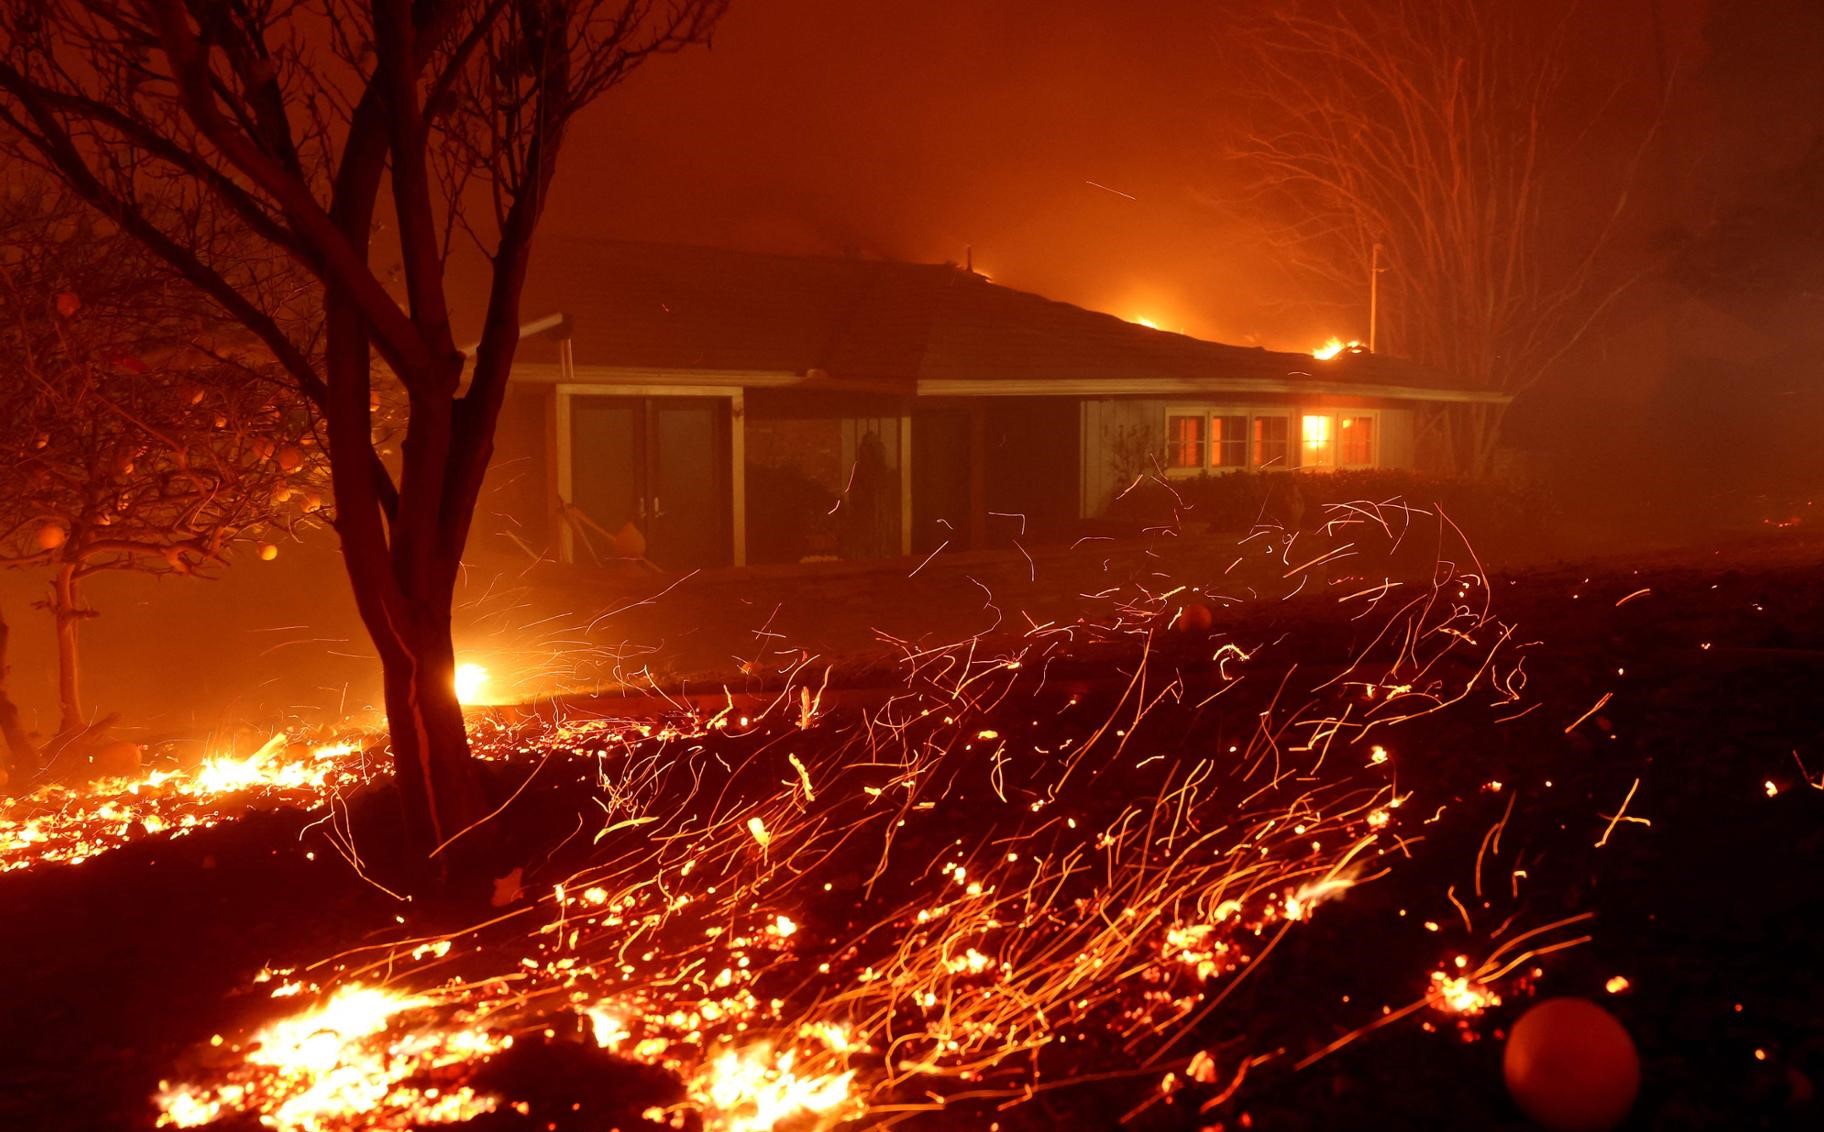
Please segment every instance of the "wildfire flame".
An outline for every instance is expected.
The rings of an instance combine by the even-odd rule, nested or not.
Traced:
[[[1312,356],[1318,360],[1330,360],[1346,352],[1357,352],[1366,350],[1365,344],[1357,340],[1344,341],[1339,338],[1333,337],[1312,351]]]
[[[220,755],[205,759],[191,771],[156,769],[135,778],[104,778],[80,786],[53,782],[22,796],[0,798],[0,873],[44,863],[80,864],[141,837],[157,835],[180,837],[227,820],[245,810],[236,801],[255,799],[315,804],[335,789],[353,786],[364,778],[356,745],[344,742],[316,746],[307,760],[288,756],[294,744],[281,733],[247,756]]]
[[[161,1110],[158,1125],[185,1128],[211,1123],[230,1110],[257,1111],[262,1124],[279,1132],[311,1132],[348,1127],[406,1129],[419,1125],[458,1122],[493,1110],[498,1102],[465,1086],[446,1089],[412,1083],[432,1070],[494,1054],[511,1046],[513,1038],[466,1026],[424,1026],[396,1034],[390,1032],[398,1018],[436,1005],[436,999],[374,986],[348,985],[312,1007],[276,1021],[255,1033],[242,1049],[242,1062],[229,1080],[211,1088],[164,1083],[155,1100]],[[367,1113],[386,1114],[370,1122]]]
[[[474,663],[463,663],[456,666],[453,679],[455,692],[460,703],[469,704],[477,702],[482,690],[490,682],[490,673],[484,666]]]
[[[852,1104],[851,1087],[854,1070],[831,1074],[802,1074],[795,1069],[796,1053],[789,1051],[776,1054],[769,1045],[761,1044],[741,1051],[729,1049],[716,1056],[693,1085],[692,1094],[704,1113],[706,1126],[730,1132],[771,1132],[785,1123],[808,1114],[828,1115]]]

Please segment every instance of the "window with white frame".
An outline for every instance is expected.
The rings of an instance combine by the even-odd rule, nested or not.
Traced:
[[[1233,470],[1246,467],[1248,459],[1248,437],[1249,419],[1247,415],[1218,412],[1212,414],[1214,444],[1211,463],[1216,468]]]
[[[1285,414],[1253,417],[1253,443],[1252,466],[1256,468],[1282,470],[1291,466],[1289,460],[1289,447],[1290,419]]]
[[[1166,467],[1171,470],[1189,472],[1200,471],[1206,467],[1207,439],[1209,432],[1209,417],[1205,412],[1174,411],[1167,414],[1166,443]]]
[[[1369,467],[1378,465],[1376,443],[1376,418],[1366,412],[1338,416],[1338,464],[1343,467]]]
[[[1357,411],[1344,413],[1303,413],[1300,417],[1300,467],[1310,470],[1372,467],[1377,466],[1376,419],[1373,413]]]
[[[1301,418],[1301,452],[1300,467],[1314,470],[1333,469],[1336,465],[1336,419],[1333,415],[1305,413]]]
[[[1289,468],[1290,417],[1282,413],[1255,414],[1243,408],[1187,407],[1168,408],[1165,421],[1165,465],[1170,474],[1187,475],[1255,468]]]

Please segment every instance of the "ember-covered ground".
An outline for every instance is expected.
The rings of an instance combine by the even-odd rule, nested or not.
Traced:
[[[1489,694],[1375,734],[1392,752],[1392,796],[1411,796],[1375,849],[1374,874],[1251,937],[1246,976],[1216,972],[1189,1013],[1140,1037],[1063,1024],[1040,1056],[1008,1058],[975,1081],[910,1082],[862,1122],[897,1116],[926,1128],[1191,1128],[1526,1127],[1500,1081],[1502,1029],[1537,996],[1571,994],[1597,998],[1627,1024],[1642,1052],[1645,1083],[1629,1128],[1815,1127],[1814,1082],[1824,1081],[1824,985],[1814,924],[1824,921],[1824,728],[1816,711],[1824,661],[1824,574],[1815,544],[1779,542],[1509,573],[1489,571],[1490,605],[1524,654],[1524,693],[1502,710]],[[456,933],[489,911],[400,903],[356,875],[331,847],[319,814],[256,805],[250,813],[180,837],[144,836],[78,865],[44,863],[0,876],[6,983],[0,1026],[7,1038],[0,1129],[150,1127],[161,1082],[208,1073],[213,1034],[233,1042],[286,1007],[259,972],[297,970],[358,948]],[[1143,652],[1201,698],[1222,680],[1220,641],[1248,641],[1256,687],[1344,669],[1373,636],[1325,594],[1215,609],[1207,631],[1168,599],[1157,623],[1083,655],[1059,656],[1030,700],[983,704],[970,729],[1004,728],[1037,706],[1123,720],[1135,710],[1128,680]],[[504,1101],[478,1128],[657,1128],[639,1113],[681,1097],[664,1073],[605,1057],[575,1026],[551,1025],[490,1062],[474,1082]],[[535,777],[502,816],[504,853],[548,884],[587,864],[602,817],[583,774],[559,764]],[[820,858],[833,888],[792,905],[798,940],[848,940],[898,909],[906,891],[860,884],[877,857]],[[939,800],[943,820],[912,821],[891,855],[911,885],[950,849],[1003,821],[992,793],[958,787]],[[1501,998],[1478,1013],[1426,998],[1434,976],[1476,969],[1507,937],[1559,923],[1537,942],[1569,945],[1502,973],[1482,989]],[[900,691],[891,660],[809,681],[828,720],[871,710]],[[1186,760],[1247,732],[1253,716],[1221,699],[1171,721],[1158,747]],[[1114,774],[1077,779],[1048,804],[1091,820],[1137,780]],[[357,796],[341,824],[383,873],[385,798]],[[530,767],[508,761],[495,768],[504,793],[520,785]],[[1454,681],[1476,676],[1474,654],[1446,661]],[[1363,766],[1368,742],[1325,756]],[[818,790],[838,788],[803,747]],[[213,1128],[258,1127],[251,1117],[225,1115]],[[1413,1012],[1372,1030],[1385,1010]]]

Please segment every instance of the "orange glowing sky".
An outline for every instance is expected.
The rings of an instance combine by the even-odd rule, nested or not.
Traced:
[[[1229,9],[1183,0],[1134,7],[1079,0],[1041,5],[942,0],[919,6],[859,5],[839,0],[771,0],[734,5],[711,49],[659,61],[585,115],[575,128],[545,225],[546,249],[572,233],[774,250],[973,263],[999,282],[1203,337],[1307,351],[1332,336],[1365,338],[1365,296],[1323,296],[1292,274],[1236,200],[1223,156],[1237,126],[1222,63]],[[1651,103],[1658,53],[1676,54],[1696,79],[1669,124],[1706,143],[1680,149],[1712,155],[1706,167],[1682,158],[1651,221],[1662,228],[1668,208],[1696,216],[1717,204],[1717,177],[1740,177],[1751,153],[1788,161],[1791,141],[1734,123],[1722,150],[1710,143],[1729,101],[1702,83],[1762,84],[1755,68],[1713,66],[1709,43],[1745,42],[1748,33],[1706,15],[1706,0],[1626,0],[1593,12],[1583,41],[1595,73],[1632,65],[1644,75],[1640,96]],[[533,270],[563,272],[562,259],[546,257]]]

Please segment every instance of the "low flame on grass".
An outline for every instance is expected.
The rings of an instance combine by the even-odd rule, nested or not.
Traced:
[[[247,756],[220,755],[207,758],[190,771],[156,769],[135,777],[103,778],[79,785],[49,783],[23,796],[0,798],[0,873],[44,863],[79,864],[140,838],[161,834],[177,838],[241,815],[253,801],[317,805],[330,793],[358,785],[366,776],[356,744],[341,742],[319,745],[305,758],[287,757],[296,744],[280,733]]]
[[[799,1122],[807,1116],[832,1117],[855,1107],[852,1086],[855,1070],[832,1073],[805,1073],[797,1067],[797,1055],[791,1051],[777,1053],[765,1043],[739,1050],[728,1049],[715,1056],[691,1085],[691,1097],[699,1105],[706,1127],[728,1132],[770,1132],[789,1121]]]
[[[511,1046],[513,1038],[473,1026],[422,1024],[396,1033],[398,1019],[436,1007],[437,999],[374,986],[348,985],[313,1006],[268,1024],[239,1047],[241,1062],[224,1081],[212,1087],[163,1084],[155,1100],[161,1112],[157,1125],[185,1128],[211,1123],[229,1111],[254,1111],[263,1125],[281,1132],[318,1132],[330,1128],[408,1129],[419,1125],[459,1122],[493,1110],[498,1101],[461,1084],[445,1089],[425,1082],[435,1072],[491,1056]]]

